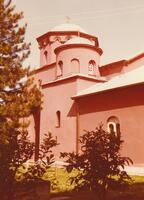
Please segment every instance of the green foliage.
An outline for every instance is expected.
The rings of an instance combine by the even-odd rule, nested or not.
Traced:
[[[103,130],[102,125],[94,131],[87,131],[82,135],[80,139],[81,147],[81,153],[77,154],[73,152],[71,153],[61,153],[61,157],[65,158],[65,161],[70,164],[67,167],[67,171],[71,171],[73,169],[79,169],[79,174],[71,180],[76,184],[78,189],[82,188],[86,188],[90,190],[95,191],[101,196],[103,193],[103,199],[105,195],[105,192],[109,189],[119,188],[120,186],[124,186],[130,178],[124,170],[124,165],[128,165],[133,162],[130,158],[121,156],[120,151],[123,142],[121,139],[121,134],[109,133]]]
[[[50,167],[54,162],[55,161],[53,151],[52,153],[52,148],[57,146],[58,145],[57,140],[53,138],[51,133],[47,133],[49,134],[45,134],[45,138],[44,138],[42,143],[41,143],[39,151],[39,155],[38,160],[34,162],[34,161],[28,163],[28,165],[25,165],[25,164],[18,169],[17,174],[18,175],[19,173],[19,176],[17,176],[17,180],[23,180],[23,182],[33,182],[38,181],[44,177],[44,175]]]
[[[52,152],[52,148],[58,145],[57,140],[53,138],[51,133],[47,133],[49,134],[45,134],[45,139],[44,137],[43,141],[40,146],[39,156],[37,157],[40,158],[36,161],[32,160],[28,160],[28,162],[24,163],[18,168],[17,167],[16,176],[16,182],[14,186],[14,191],[13,193],[15,198],[14,199],[22,193],[23,193],[24,199],[28,197],[30,199],[39,199],[39,193],[37,190],[38,187],[43,187],[43,185],[46,185],[47,187],[47,191],[45,192],[48,192],[49,185],[55,181],[53,176],[53,179],[45,179],[44,176],[46,172],[48,172],[49,169],[51,165],[54,161],[54,155]],[[34,150],[33,152],[33,157],[34,155]],[[29,156],[29,152],[27,152],[28,154]]]
[[[11,196],[16,171],[19,166],[28,160],[32,157],[34,148],[34,144],[30,142],[28,136],[27,127],[29,123],[27,117],[31,115],[33,111],[34,111],[41,106],[41,93],[36,85],[33,84],[33,80],[29,78],[30,72],[29,68],[24,67],[23,63],[28,56],[30,52],[30,44],[25,43],[24,38],[25,33],[26,29],[26,25],[19,27],[19,20],[23,18],[23,13],[18,13],[14,12],[15,7],[10,5],[11,1],[0,0],[0,193],[1,199],[4,199],[3,194],[10,194],[7,196]],[[12,199],[12,197],[8,197],[6,198]]]

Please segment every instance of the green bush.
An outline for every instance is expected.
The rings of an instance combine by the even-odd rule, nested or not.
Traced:
[[[45,137],[40,145],[39,152],[38,160],[36,161],[32,160],[32,162],[28,162],[28,164],[25,164],[25,162],[22,166],[21,165],[17,171],[16,177],[17,181],[19,180],[24,182],[35,181],[42,179],[44,175],[50,167],[52,163],[54,163],[55,160],[54,155],[52,151],[52,148],[58,145],[57,140],[53,138],[52,134],[50,132],[47,134],[45,134]],[[34,156],[34,151],[33,154]]]
[[[67,153],[68,152],[61,153],[61,157],[65,158],[65,161],[70,164],[67,167],[67,171],[70,172],[74,169],[79,169],[79,174],[70,180],[76,184],[76,189],[87,189],[92,191],[96,191],[100,199],[104,199],[106,194],[106,190],[114,189],[126,186],[128,182],[131,178],[128,175],[124,169],[124,166],[127,165],[132,164],[132,160],[130,158],[121,156],[120,151],[122,145],[124,141],[121,140],[121,133],[109,133],[104,130],[102,126],[100,126],[94,131],[86,131],[80,138],[81,147],[81,151],[79,154],[73,153],[75,152]]]

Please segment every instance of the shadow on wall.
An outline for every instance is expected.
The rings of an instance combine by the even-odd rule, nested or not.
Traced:
[[[77,115],[77,111],[76,102],[74,102],[71,107],[67,115],[67,117],[73,117]]]
[[[79,106],[79,110],[80,114],[85,114],[97,112],[104,111],[112,110],[122,108],[136,106],[140,105],[144,105],[144,86],[142,85],[137,85],[132,87],[122,88],[116,89],[112,91],[107,91],[102,93],[90,95],[85,97],[80,98],[76,100]],[[73,103],[73,104],[68,114],[68,116],[75,116],[76,114],[76,103]]]

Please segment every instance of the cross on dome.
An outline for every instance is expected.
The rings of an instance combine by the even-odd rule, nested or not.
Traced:
[[[66,16],[66,21],[65,19],[66,23],[70,23],[71,22],[71,18],[68,16]]]

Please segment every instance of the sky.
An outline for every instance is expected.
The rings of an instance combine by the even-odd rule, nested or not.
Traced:
[[[39,50],[36,38],[43,34],[47,32],[54,27],[61,24],[66,22],[67,17],[70,17],[70,22],[78,25],[83,28],[86,32],[98,37],[99,42],[100,46],[103,50],[103,54],[101,57],[101,65],[107,64],[113,62],[123,59],[129,59],[143,52],[144,52],[144,0],[13,0],[12,2],[16,7],[15,11],[24,11],[24,19],[20,22],[29,24],[28,25],[25,39],[27,42],[31,42],[31,54],[27,60],[27,64],[31,66],[31,68],[35,68],[39,67]]]

